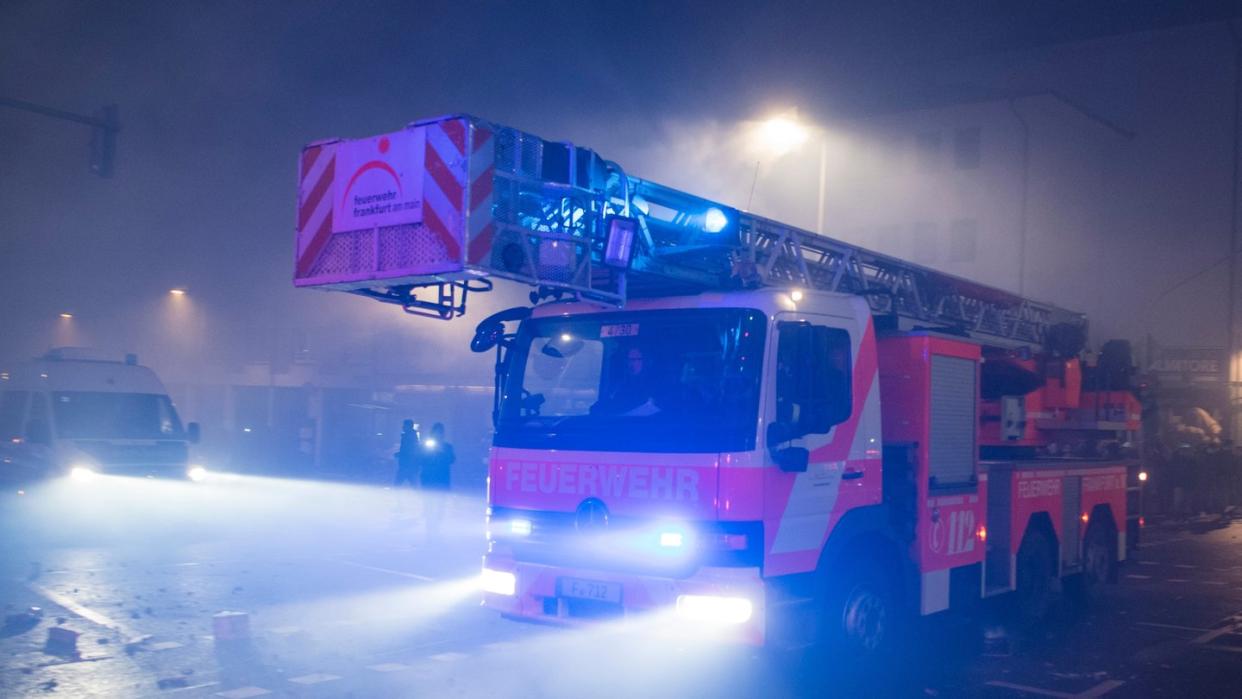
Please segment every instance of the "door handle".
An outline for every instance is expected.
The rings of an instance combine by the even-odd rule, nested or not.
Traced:
[[[847,470],[842,473],[841,479],[845,480],[852,479],[857,479],[863,477],[865,470]]]

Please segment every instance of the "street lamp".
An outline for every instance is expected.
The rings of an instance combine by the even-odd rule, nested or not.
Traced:
[[[178,288],[173,288],[169,290],[169,293],[174,296],[182,296],[186,295],[187,291],[185,288],[176,287]]]
[[[778,157],[798,148],[806,141],[809,135],[807,128],[797,121],[795,117],[781,115],[771,118],[761,123],[759,127],[759,136],[765,148],[769,150],[773,156]]]
[[[810,137],[813,130],[819,132],[819,182],[817,202],[816,232],[822,235],[824,231],[824,221],[827,167],[827,139],[822,130],[807,126],[798,120],[795,112],[772,117],[760,123],[757,132],[759,144],[763,150],[775,158],[800,148]],[[757,162],[755,177],[757,181],[758,169]],[[754,182],[751,193],[753,199]]]
[[[80,345],[78,334],[80,329],[77,327],[79,322],[75,318],[74,313],[67,311],[63,311],[58,314],[52,330],[53,340],[54,346],[59,346],[63,347]]]

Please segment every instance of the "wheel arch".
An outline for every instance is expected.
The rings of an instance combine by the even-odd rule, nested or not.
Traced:
[[[1046,536],[1051,545],[1054,564],[1059,571],[1059,566],[1056,562],[1060,560],[1062,543],[1053,524],[1052,516],[1046,511],[1038,511],[1030,514],[1024,527],[1022,536],[1019,540],[1018,550],[1019,552],[1033,531]]]
[[[907,551],[910,543],[903,543],[892,526],[892,518],[888,507],[881,505],[852,509],[842,517],[833,529],[821,553],[816,570],[817,577],[824,579],[831,575],[840,566],[865,557],[875,561],[891,574],[898,598],[904,606],[910,606],[918,592],[917,579],[917,565]]]

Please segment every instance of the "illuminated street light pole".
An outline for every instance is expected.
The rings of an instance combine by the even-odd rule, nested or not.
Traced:
[[[803,124],[797,118],[795,113],[791,115],[779,115],[768,119],[760,124],[758,134],[763,149],[774,157],[778,157],[801,147],[808,139],[813,129]],[[819,140],[819,181],[817,201],[816,233],[824,234],[824,226],[827,168],[827,139],[821,132]],[[752,199],[758,174],[759,162],[757,162],[751,193]]]

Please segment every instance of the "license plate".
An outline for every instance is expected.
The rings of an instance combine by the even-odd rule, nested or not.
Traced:
[[[618,583],[595,581],[572,578],[560,578],[558,586],[560,596],[600,601],[617,604],[621,603],[621,595],[622,585]]]

